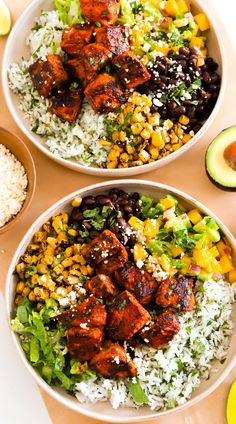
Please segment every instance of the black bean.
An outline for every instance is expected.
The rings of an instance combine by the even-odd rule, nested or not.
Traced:
[[[188,47],[180,47],[179,50],[179,54],[183,55],[188,57],[190,53],[190,51]]]
[[[96,201],[99,205],[103,206],[107,205],[112,206],[112,203],[109,197],[107,196],[100,195],[96,196]]]
[[[218,91],[219,89],[220,88],[216,85],[214,84],[210,84],[212,85],[209,85],[208,90],[209,88],[210,93],[213,93]]]
[[[93,239],[99,236],[100,234],[100,232],[96,230],[91,230],[89,234],[90,238]]]
[[[96,204],[96,200],[95,200],[94,196],[85,196],[87,197],[83,198],[82,203],[82,205],[88,206],[90,207],[95,205]]]
[[[170,111],[171,112],[175,110],[178,106],[178,105],[175,101],[171,101],[167,103],[167,107]]]
[[[162,83],[166,84],[168,80],[169,79],[165,76],[163,74],[160,78]]]
[[[78,236],[77,239],[77,243],[81,244],[84,243],[84,238],[83,238],[80,236]]]
[[[85,228],[89,230],[93,229],[92,228],[92,225],[88,222],[87,221],[83,221],[82,223]]]
[[[125,191],[120,189],[119,191],[118,189],[118,197],[124,196],[128,196],[128,195]]]
[[[211,80],[214,85],[215,83],[220,81],[220,77],[218,73],[215,72],[211,74]]]
[[[129,200],[127,199],[120,199],[118,202],[119,206],[123,207],[129,204]]]
[[[200,118],[202,117],[204,110],[204,106],[199,106],[196,110],[196,116]]]
[[[191,107],[187,107],[186,114],[190,119],[191,121],[195,116],[195,107],[193,106],[189,106]]]
[[[126,205],[125,207],[124,205],[124,210],[126,213],[130,213],[134,210],[133,209],[130,205]]]
[[[109,190],[109,195],[117,195],[117,197],[119,193],[119,189],[115,188]]]
[[[157,65],[157,69],[160,74],[164,74],[166,71],[166,65],[162,63],[159,62]]]
[[[210,74],[210,73],[205,71],[202,76],[204,83],[208,85],[211,84],[212,80]]]
[[[185,68],[187,64],[186,60],[180,60],[179,62],[179,66],[180,64],[183,69]]]
[[[140,197],[140,194],[136,192],[132,194],[132,199],[135,199],[133,200],[139,201]]]
[[[84,219],[83,214],[80,210],[80,208],[75,207],[77,208],[73,208],[71,214],[71,220],[74,222],[78,222]]]
[[[179,116],[184,114],[186,113],[186,109],[185,106],[181,105],[180,105],[171,112],[172,113],[174,117],[179,117]]]
[[[199,131],[202,126],[202,124],[196,124],[193,128],[193,130],[195,134]]]

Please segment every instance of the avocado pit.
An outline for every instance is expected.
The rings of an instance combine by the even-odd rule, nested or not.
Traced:
[[[228,164],[232,169],[236,171],[236,141],[234,141],[225,148],[224,153],[224,158]]]

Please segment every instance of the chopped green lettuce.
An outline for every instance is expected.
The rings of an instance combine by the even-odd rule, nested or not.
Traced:
[[[63,23],[70,25],[80,22],[84,21],[79,0],[55,0],[55,6],[57,9],[59,13],[60,19],[61,19]]]

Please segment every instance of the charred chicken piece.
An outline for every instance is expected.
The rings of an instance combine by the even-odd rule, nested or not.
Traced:
[[[112,62],[113,65],[116,70],[119,77],[123,85],[129,89],[134,88],[144,83],[149,80],[151,76],[147,69],[137,57],[133,52],[129,51],[122,54],[115,56]]]
[[[192,311],[195,305],[195,297],[193,291],[193,283],[192,279],[189,279],[183,276],[176,279],[172,278],[168,278],[161,283],[158,289],[156,297],[156,304],[160,306],[165,308],[169,307],[177,309],[179,311],[187,312]]]
[[[92,240],[91,244],[83,250],[83,254],[88,262],[96,269],[98,273],[105,274],[112,274],[117,268],[122,267],[124,263],[128,261],[128,255],[127,251],[124,246],[120,243],[115,234],[108,230],[104,230],[99,236]]]
[[[76,73],[79,79],[82,83],[84,87],[94,78],[97,74],[108,62],[112,58],[112,53],[105,47],[97,43],[86,45],[78,58],[78,61]]]
[[[145,305],[150,303],[153,299],[158,287],[158,284],[148,272],[140,269],[136,266],[128,262],[124,266],[124,267],[119,269],[115,271],[115,280],[122,286],[127,290],[131,292],[141,304]]]
[[[96,28],[96,42],[101,44],[107,48],[112,54],[117,55],[121,54],[129,50],[128,31],[127,27],[122,25],[120,26],[110,26],[98,28]]]
[[[71,88],[57,93],[52,99],[51,112],[56,115],[60,118],[65,121],[72,122],[76,119],[81,108],[82,100],[83,96],[81,90],[77,90]]]
[[[147,345],[156,349],[161,349],[167,345],[174,337],[180,330],[181,326],[179,321],[176,315],[172,312],[167,310],[157,316],[155,323],[153,321],[143,328],[139,333],[142,338]]]
[[[89,103],[94,110],[98,113],[104,113],[109,112],[114,110],[127,100],[127,98],[117,83],[116,78],[106,73],[102,73],[97,76],[94,80],[89,83],[85,90],[85,94]]]
[[[104,377],[109,378],[122,378],[133,377],[137,374],[137,370],[135,365],[133,361],[129,357],[123,347],[122,347],[117,343],[112,343],[111,341],[107,341],[102,347],[100,351],[92,358],[90,362],[90,366],[97,372]]]
[[[94,357],[94,356],[98,351],[101,346],[103,339],[104,334],[102,329],[98,328],[89,328],[73,327],[67,330],[67,334],[68,350],[71,356],[75,357],[79,361],[86,361]]]
[[[81,304],[75,307],[69,309],[53,318],[56,320],[67,326],[82,327],[84,328],[89,327],[97,327],[104,326],[106,322],[107,314],[104,305],[97,301],[93,295],[88,296]]]
[[[126,290],[118,295],[115,299],[109,310],[107,322],[108,326],[108,333],[110,338],[118,340],[125,340],[129,339],[142,328],[145,324],[151,320],[150,315],[130,292]]]
[[[48,55],[45,60],[39,59],[35,62],[29,67],[29,72],[33,83],[36,89],[41,96],[46,98],[51,96],[54,89],[60,86],[68,81],[68,76],[65,70],[60,56],[55,54],[56,55]]]
[[[107,301],[109,302],[120,292],[114,284],[110,277],[103,274],[99,274],[88,280],[86,281],[85,285],[85,289],[89,292],[93,294],[96,298],[102,299],[106,302]]]
[[[90,22],[98,22],[105,26],[111,24],[113,24],[117,21],[120,9],[120,0],[81,0],[80,3],[83,16]]]
[[[71,56],[78,56],[83,48],[85,46],[91,42],[93,35],[94,29],[94,25],[88,24],[82,24],[78,23],[71,26],[66,27],[63,33],[61,43],[61,49]]]

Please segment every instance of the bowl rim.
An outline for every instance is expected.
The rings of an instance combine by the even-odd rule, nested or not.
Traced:
[[[8,56],[12,46],[13,40],[16,38],[23,21],[27,20],[27,15],[31,14],[35,7],[39,6],[46,0],[33,0],[22,13],[16,22],[8,38],[3,56],[1,77],[4,94],[8,108],[13,118],[20,129],[41,152],[50,158],[63,166],[78,172],[91,175],[103,176],[107,178],[112,177],[123,177],[140,174],[156,170],[172,162],[187,151],[200,140],[211,126],[220,110],[223,101],[226,88],[227,78],[227,62],[221,33],[217,25],[217,21],[214,16],[212,17],[208,7],[204,4],[202,0],[193,0],[208,17],[211,25],[211,29],[214,33],[218,44],[219,52],[222,64],[221,79],[221,85],[219,95],[216,103],[210,115],[197,133],[193,137],[190,141],[174,152],[167,156],[148,164],[128,168],[104,169],[87,166],[56,156],[34,136],[27,123],[20,118],[18,107],[14,107],[13,97],[14,95],[10,89],[8,83],[7,73],[8,67]]]
[[[140,188],[145,187],[153,188],[153,190],[160,189],[172,193],[190,203],[194,204],[194,208],[198,208],[206,214],[212,216],[220,226],[220,228],[236,252],[236,240],[232,234],[221,220],[207,207],[190,195],[178,189],[168,185],[157,182],[148,181],[139,179],[123,179],[119,180],[112,180],[102,183],[93,184],[72,192],[60,199],[42,213],[33,223],[19,243],[11,262],[6,276],[5,295],[7,315],[9,327],[12,336],[17,350],[25,366],[41,388],[45,390],[47,394],[51,396],[65,406],[85,416],[106,422],[119,423],[133,423],[152,419],[180,412],[194,405],[212,393],[223,381],[236,363],[236,351],[225,368],[210,387],[206,388],[203,392],[198,394],[195,398],[190,399],[184,404],[170,410],[154,411],[151,414],[138,417],[123,417],[121,418],[108,415],[104,415],[100,412],[96,412],[83,409],[78,400],[78,404],[71,399],[67,398],[62,394],[56,391],[43,380],[36,372],[26,358],[20,344],[17,334],[14,333],[10,326],[10,321],[12,312],[11,293],[11,281],[15,265],[20,255],[22,247],[33,234],[42,224],[48,215],[52,215],[62,204],[69,203],[73,197],[101,188],[107,189],[118,186],[122,188],[128,185],[132,185],[137,186],[136,191]]]
[[[24,141],[15,133],[1,126],[0,127],[0,133],[5,133],[9,136],[13,138],[17,141],[17,144],[21,146],[21,150],[25,151],[29,165],[32,171],[31,187],[30,191],[28,190],[29,182],[29,177],[27,171],[24,166],[28,181],[27,192],[26,197],[22,206],[19,212],[14,216],[2,227],[0,227],[0,236],[7,231],[12,229],[29,209],[31,205],[35,193],[36,187],[36,170],[34,160],[32,155],[29,149],[26,145]],[[10,152],[15,156],[17,160],[21,163],[21,158],[11,152],[11,148],[7,147]],[[4,141],[0,141],[0,144],[4,145]]]

